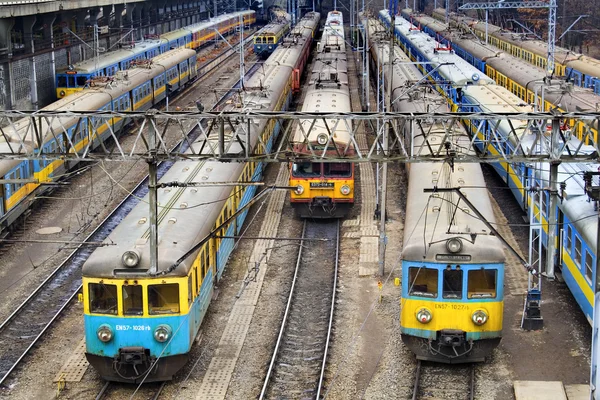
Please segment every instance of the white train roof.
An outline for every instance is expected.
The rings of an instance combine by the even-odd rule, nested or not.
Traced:
[[[410,22],[401,17],[397,16],[395,29],[405,37],[435,66],[439,66],[438,70],[440,75],[450,82],[457,86],[477,84],[482,85],[496,82],[457,55],[446,51],[436,51],[437,44],[435,40],[425,33],[417,30],[410,30],[413,26]],[[389,21],[389,15],[387,10],[382,10],[380,14]]]

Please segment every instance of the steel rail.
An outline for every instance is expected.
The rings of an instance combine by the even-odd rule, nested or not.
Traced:
[[[332,298],[331,302],[329,322],[325,347],[320,376],[318,384],[316,399],[321,399],[321,390],[323,382],[329,346],[330,339],[332,330],[335,302],[337,286],[337,281],[339,261],[340,237],[340,223],[338,218],[337,223],[336,253],[335,258],[334,280],[332,292]]]
[[[299,245],[297,260],[289,296],[277,340],[270,363],[259,398],[259,400],[264,400],[268,386],[273,370],[274,365],[277,358],[281,342],[285,329],[294,294],[294,290],[297,280],[301,259],[307,222],[306,219],[303,224],[303,230]]]

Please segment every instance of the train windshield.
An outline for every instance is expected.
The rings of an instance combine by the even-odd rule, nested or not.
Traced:
[[[57,78],[57,87],[67,87],[67,77],[63,75],[58,75]]]
[[[293,176],[298,177],[321,177],[321,163],[302,162],[304,163],[294,163],[293,165],[292,172]]]
[[[142,296],[143,290],[142,286],[137,285],[131,286],[127,285],[122,287],[123,305],[123,313],[126,315],[143,315],[143,298]]]
[[[117,303],[117,286],[108,284],[98,283],[90,283],[88,287],[89,291],[89,307],[91,313],[110,314],[116,315],[118,311]]]
[[[458,299],[462,299],[462,292],[463,284],[462,280],[463,276],[463,271],[458,269],[452,269],[449,267],[443,271],[443,298]]]
[[[472,299],[479,298],[496,298],[497,274],[497,270],[493,269],[481,269],[479,270],[470,270],[468,273],[468,298]]]
[[[324,163],[323,165],[324,169],[324,173],[325,177],[352,177],[352,165],[349,163]]]
[[[179,286],[176,282],[172,284],[150,285],[148,287],[148,310],[150,314],[171,314],[180,312],[179,299]]]
[[[438,270],[424,267],[411,267],[409,270],[409,294],[414,296],[431,297],[437,297],[438,291]]]

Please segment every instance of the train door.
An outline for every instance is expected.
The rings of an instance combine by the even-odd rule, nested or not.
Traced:
[[[562,254],[563,254],[564,224],[564,215],[561,208],[557,206],[557,233],[556,231],[557,237],[557,243],[555,257],[554,262],[555,270],[561,271],[562,267],[562,263],[563,259]]]

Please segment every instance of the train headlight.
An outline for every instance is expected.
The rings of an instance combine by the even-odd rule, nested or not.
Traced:
[[[472,315],[472,320],[476,325],[480,326],[486,323],[488,319],[488,316],[486,312],[482,310],[476,310]]]
[[[59,95],[62,96],[60,97],[65,96],[66,92],[63,90],[62,89],[59,93]]]
[[[154,332],[154,337],[158,342],[163,343],[170,339],[172,331],[170,327],[170,326],[162,324],[157,327]]]
[[[317,136],[317,140],[318,144],[323,145],[325,145],[328,141],[328,135],[323,133]]]
[[[304,187],[301,185],[297,185],[296,189],[293,191],[298,195],[302,195],[304,192]]]
[[[97,336],[99,340],[105,343],[106,343],[112,340],[113,334],[111,329],[109,325],[105,324],[102,324],[97,330]]]
[[[129,250],[131,251],[126,251],[122,256],[122,264],[126,267],[132,268],[137,266],[139,263],[141,258],[141,254],[136,250]]]
[[[462,249],[462,241],[458,238],[452,238],[447,240],[446,245],[446,249],[451,253],[457,253],[461,251]]]
[[[342,195],[346,195],[350,194],[351,189],[349,185],[343,185],[340,189],[340,193],[341,191]]]
[[[421,309],[417,310],[416,317],[419,322],[423,324],[426,324],[430,322],[432,318],[432,314],[430,310],[426,308],[419,308]]]

